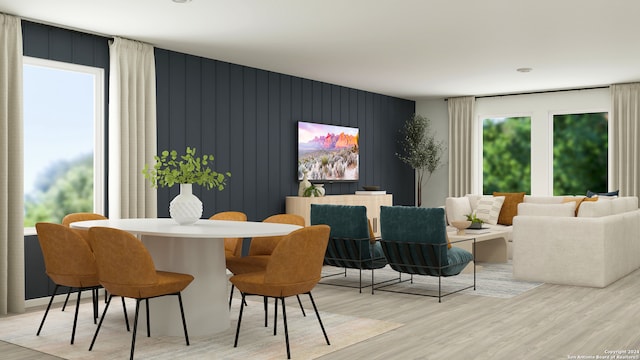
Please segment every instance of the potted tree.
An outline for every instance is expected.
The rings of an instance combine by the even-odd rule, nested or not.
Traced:
[[[202,216],[202,203],[192,192],[192,184],[198,184],[208,189],[217,188],[220,192],[225,188],[227,179],[232,176],[230,172],[220,173],[211,169],[208,165],[214,161],[214,155],[205,155],[197,157],[195,148],[187,147],[185,154],[179,157],[176,150],[163,150],[160,155],[153,156],[156,162],[152,168],[146,163],[142,172],[154,188],[163,187],[170,187],[176,184],[180,184],[180,194],[171,201],[169,209],[172,218],[182,225],[191,224],[197,221]]]
[[[418,173],[417,186],[417,206],[420,207],[422,203],[422,188],[423,184],[428,182],[434,171],[443,166],[442,158],[445,148],[443,142],[437,140],[431,130],[431,121],[422,115],[414,114],[411,118],[406,121],[401,131],[402,137],[400,142],[401,148],[401,152],[396,154],[400,160],[413,168]]]

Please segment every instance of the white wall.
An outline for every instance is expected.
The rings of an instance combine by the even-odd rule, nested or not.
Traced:
[[[432,100],[424,100],[416,102],[416,113],[431,119],[432,131],[436,138],[443,141],[446,147],[443,159],[444,165],[433,173],[428,183],[423,184],[422,195],[422,207],[433,207],[444,206],[445,200],[448,194],[448,111],[447,102],[443,99],[436,99]]]

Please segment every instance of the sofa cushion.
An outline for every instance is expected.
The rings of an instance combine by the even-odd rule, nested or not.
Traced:
[[[599,197],[590,197],[592,198],[587,197],[573,196],[569,196],[564,198],[562,202],[564,203],[569,202],[575,202],[575,216],[578,216],[579,208],[583,201],[597,201]]]
[[[593,202],[584,202],[582,203],[578,212],[578,217],[599,217],[611,215],[613,214],[612,205],[612,201],[599,201],[601,200]]]
[[[504,196],[505,198],[504,202],[501,209],[497,222],[498,224],[507,225],[512,225],[513,217],[517,215],[517,209],[518,205],[524,201],[525,192],[510,193],[494,192],[492,196]]]
[[[445,201],[445,207],[447,220],[449,225],[451,225],[452,221],[467,220],[466,215],[471,214],[472,210],[468,197],[448,197]]]
[[[518,205],[518,216],[543,216],[566,217],[575,217],[575,201],[557,204],[550,204],[528,203],[524,202]]]
[[[475,209],[476,216],[484,222],[489,224],[496,225],[498,220],[499,214],[505,200],[505,196],[495,196],[493,197],[482,197],[478,202],[476,210]]]
[[[527,203],[548,204],[557,204],[562,203],[562,202],[565,197],[561,196],[539,196],[525,195],[524,202]]]

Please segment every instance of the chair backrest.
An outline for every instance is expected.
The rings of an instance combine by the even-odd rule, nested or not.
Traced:
[[[438,265],[443,266],[448,266],[446,226],[443,208],[425,208],[402,206],[381,206],[380,220],[381,224],[381,237],[384,249],[385,247],[385,242],[404,242],[430,245],[434,246],[420,247],[422,252],[423,249],[431,249],[430,253],[424,255],[428,262],[434,266]],[[402,258],[404,262],[410,262],[415,256],[410,244],[408,248],[411,254],[407,253],[401,254],[390,254],[385,250],[385,254],[390,264],[399,261],[398,257]]]
[[[62,220],[62,225],[69,227],[71,223],[80,221],[97,220],[105,220],[109,219],[106,216],[96,213],[80,212],[78,213],[71,213],[65,216]],[[89,247],[92,248],[92,246],[88,230],[80,229],[72,229],[76,232],[82,236],[84,240],[88,243]]]
[[[329,238],[330,231],[330,227],[326,225],[314,225],[294,231],[282,238],[274,250],[266,269],[265,276],[265,284],[294,284],[296,288],[294,292],[303,293],[310,291],[317,283],[321,277],[324,256]],[[284,294],[281,296],[287,296],[292,294]],[[290,287],[288,291],[293,291]]]
[[[344,267],[353,267],[346,263],[333,259],[352,259],[366,261],[372,258],[369,241],[357,241],[358,247],[350,247],[350,243],[340,242],[340,239],[355,239],[360,240],[364,239],[371,240],[371,235],[365,206],[339,205],[311,204],[310,221],[311,225],[325,224],[331,227],[330,238],[325,261],[330,265]]]
[[[105,289],[115,295],[122,295],[119,285],[128,287],[137,286],[154,285],[158,282],[155,266],[151,256],[142,242],[129,232],[113,228],[103,227],[91,227],[89,232],[93,242],[99,280]]]
[[[251,242],[248,255],[271,255],[278,243],[284,236],[272,236],[270,237],[257,237],[252,239]],[[266,223],[275,223],[296,225],[304,227],[305,225],[305,221],[303,217],[295,214],[275,214],[263,220]]]
[[[225,253],[231,256],[241,256],[242,250],[242,238],[224,238],[225,249]],[[213,220],[218,220],[241,221],[247,221],[247,217],[245,213],[237,211],[226,211],[224,212],[220,212],[213,215],[208,219]]]
[[[93,254],[87,243],[79,234],[68,227],[58,224],[41,222],[36,224],[36,230],[43,255],[47,274],[56,284],[75,287],[86,287],[98,285],[97,278],[97,271],[96,262]]]

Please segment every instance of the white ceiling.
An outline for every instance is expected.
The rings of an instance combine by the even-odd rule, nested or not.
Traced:
[[[602,86],[617,83],[640,81],[640,0],[274,0],[193,0],[183,5],[168,0],[0,0],[0,12],[19,16],[25,19],[103,35],[124,37],[150,43],[157,47],[311,79],[413,100],[471,95],[487,95]],[[521,67],[533,68],[529,73],[516,72]]]

